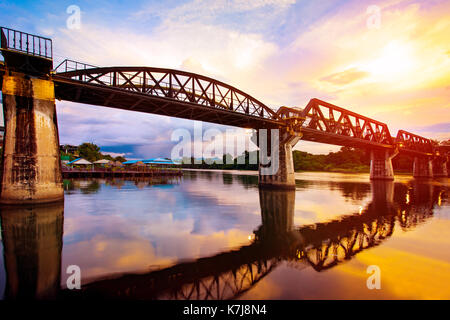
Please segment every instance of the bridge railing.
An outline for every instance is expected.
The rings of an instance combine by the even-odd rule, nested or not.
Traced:
[[[99,68],[96,66],[68,59],[66,59],[63,61],[56,67],[52,70],[56,73],[59,73],[72,71],[83,70],[93,68]]]
[[[49,59],[53,59],[52,41],[51,39],[31,34],[8,28],[4,27],[0,27],[1,41],[1,46],[2,50],[7,50],[14,51],[44,58]]]

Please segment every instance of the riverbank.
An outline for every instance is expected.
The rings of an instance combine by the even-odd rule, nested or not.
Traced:
[[[337,168],[329,170],[296,170],[295,173],[337,173],[360,174],[370,174],[370,167],[365,167],[363,168],[353,168],[351,169]],[[257,175],[259,171],[255,170],[235,169],[211,168],[198,169],[190,168],[183,168],[182,171],[201,171],[224,172],[237,173]],[[412,176],[412,172],[400,170],[394,170],[394,174],[397,175],[408,176]]]
[[[63,168],[62,175],[64,179],[73,178],[105,178],[109,177],[114,178],[124,178],[147,177],[170,176],[179,176],[183,175],[182,170],[177,168],[139,168],[138,170],[128,169],[115,170],[104,168],[83,169],[77,168]]]

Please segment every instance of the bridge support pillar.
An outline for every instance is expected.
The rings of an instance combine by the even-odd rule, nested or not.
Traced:
[[[370,153],[371,157],[370,166],[370,180],[394,180],[394,175],[392,163],[392,159],[399,153],[397,151],[393,153],[388,150],[371,150]]]
[[[413,177],[416,178],[433,178],[433,171],[432,158],[430,157],[421,157],[417,156],[414,158],[413,167]]]
[[[293,135],[288,132],[283,130],[279,130],[279,142],[276,149],[272,150],[272,143],[267,143],[268,151],[271,160],[268,166],[261,164],[261,152],[265,152],[260,149],[259,176],[259,186],[267,188],[290,189],[295,189],[295,173],[294,169],[292,149],[301,138],[301,134]],[[273,167],[275,171],[268,174],[268,170],[264,170],[269,166]],[[278,155],[278,159],[276,159],[276,155]]]
[[[448,177],[447,163],[448,161],[447,157],[437,157],[433,160],[432,165],[433,173],[433,177]]]
[[[2,89],[5,130],[2,169],[2,178],[0,192],[0,202],[8,204],[42,203],[62,200],[64,196],[62,182],[58,132],[55,105],[54,84],[51,80],[32,77],[18,72],[10,72],[3,76]]]

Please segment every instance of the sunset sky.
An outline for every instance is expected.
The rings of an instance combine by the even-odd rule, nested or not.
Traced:
[[[318,98],[386,123],[394,137],[400,128],[438,140],[450,139],[450,1],[304,1],[286,0],[136,1],[132,3],[128,1],[4,1],[0,0],[0,25],[53,38],[55,64],[67,58],[100,66],[145,66],[173,68],[203,74],[235,86],[274,108],[284,105],[304,107],[311,98]],[[170,141],[172,131],[180,128],[193,129],[193,121],[57,101],[60,143],[77,144],[87,141],[100,145],[102,150],[122,154],[129,158],[141,158],[169,156],[174,143]],[[70,15],[66,11],[70,5],[77,5],[81,10],[81,29],[68,29],[66,23]],[[325,153],[338,148],[328,145],[299,142],[295,149],[318,153]],[[204,127],[226,128],[206,123]]]

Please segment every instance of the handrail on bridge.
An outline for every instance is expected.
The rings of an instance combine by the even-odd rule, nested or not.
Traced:
[[[76,61],[69,59],[64,59],[58,66],[53,69],[53,72],[57,73],[60,72],[68,72],[73,71],[84,70],[92,68],[100,68],[97,66],[92,65],[85,63]]]
[[[1,41],[1,50],[6,50],[18,52],[43,58],[52,60],[53,58],[52,40],[48,38],[43,37],[8,28],[4,27],[0,27]]]

